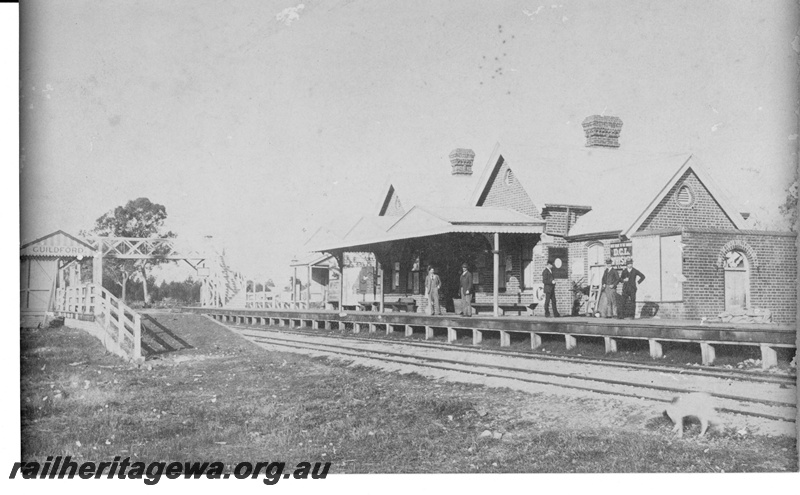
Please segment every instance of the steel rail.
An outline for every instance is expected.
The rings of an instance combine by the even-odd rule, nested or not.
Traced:
[[[690,393],[694,390],[652,385],[644,385],[624,381],[577,376],[563,373],[545,372],[507,366],[470,363],[449,359],[410,355],[388,351],[361,349],[332,344],[310,343],[291,341],[260,336],[250,336],[254,341],[275,346],[331,353],[339,355],[372,359],[403,364],[479,375],[518,381],[582,390],[603,394],[639,398],[662,402],[670,402],[671,399],[652,397],[643,397],[637,394],[598,389],[589,385],[554,383],[543,379],[525,377],[509,376],[485,370],[501,370],[532,375],[556,377],[573,381],[594,382],[663,392]],[[712,396],[722,399],[780,407],[797,407],[791,403],[712,393]],[[727,408],[719,408],[720,411],[768,419],[795,422],[795,419],[763,413]],[[462,366],[469,369],[463,369],[446,364]],[[412,360],[424,361],[417,364]]]
[[[585,356],[577,357],[560,354],[547,355],[473,347],[468,348],[458,344],[429,342],[419,342],[396,339],[373,337],[360,337],[355,334],[351,335],[342,335],[331,333],[321,333],[312,331],[290,330],[283,327],[269,327],[234,324],[230,327],[265,332],[272,332],[312,336],[323,336],[336,339],[397,344],[416,347],[440,349],[461,352],[478,352],[496,355],[517,357],[530,359],[549,360],[589,364],[600,364],[615,367],[635,368],[644,370],[689,375],[763,383],[771,383],[790,386],[797,385],[793,376],[765,376],[742,370],[730,369],[721,370],[708,367],[691,367],[678,364],[651,364],[614,360],[601,357],[593,357]]]

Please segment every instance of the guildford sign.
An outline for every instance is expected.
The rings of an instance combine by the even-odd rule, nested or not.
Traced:
[[[22,246],[20,250],[20,256],[26,257],[90,257],[94,256],[95,251],[91,246],[72,236],[58,230],[57,232]]]

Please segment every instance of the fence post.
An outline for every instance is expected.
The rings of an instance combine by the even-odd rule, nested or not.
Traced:
[[[140,360],[142,356],[141,347],[141,316],[137,313],[133,313],[134,319],[134,343],[133,360]]]
[[[108,331],[110,326],[111,306],[111,302],[108,298],[104,298],[102,292],[101,293],[99,298],[102,305],[104,314],[105,324],[106,331]]]
[[[121,301],[117,301],[117,314],[118,336],[118,344],[122,347],[124,340],[125,329],[124,325],[125,319],[125,312],[123,308]]]

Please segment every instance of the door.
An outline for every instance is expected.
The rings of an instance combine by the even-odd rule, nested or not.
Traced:
[[[749,290],[749,282],[748,263],[744,254],[738,251],[732,251],[726,254],[725,261],[725,311],[732,311],[747,309]]]
[[[24,311],[43,313],[49,310],[52,292],[55,286],[55,279],[57,275],[57,266],[58,260],[54,259],[44,259],[29,258],[21,260],[20,297],[20,309]]]

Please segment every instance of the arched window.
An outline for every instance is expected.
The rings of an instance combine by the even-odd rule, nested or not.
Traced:
[[[726,253],[724,259],[725,295],[725,310],[728,311],[746,309],[749,304],[749,262],[743,251],[731,250]]]
[[[694,193],[691,188],[687,185],[682,185],[679,189],[676,194],[676,201],[679,206],[687,208],[692,206],[694,202]]]
[[[596,265],[604,265],[604,248],[603,244],[596,243],[588,246],[588,263],[590,267]]]
[[[514,180],[514,175],[511,169],[507,169],[504,175],[505,175],[504,179],[506,184],[509,185],[513,184]]]

